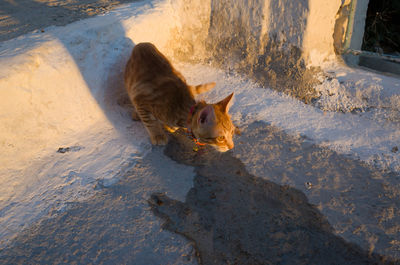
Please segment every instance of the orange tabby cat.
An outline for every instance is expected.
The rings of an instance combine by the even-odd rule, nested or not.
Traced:
[[[234,147],[233,138],[235,127],[231,121],[228,111],[232,101],[233,93],[221,101],[215,104],[208,104],[203,101],[199,102],[195,101],[194,96],[198,94],[209,90],[215,86],[215,82],[196,86],[191,86],[187,84],[183,76],[176,70],[173,67],[166,57],[151,43],[140,43],[135,46],[125,69],[125,85],[130,99],[135,109],[132,116],[135,120],[141,120],[146,128],[153,145],[165,145],[168,140],[163,127],[172,132],[181,127],[187,128],[199,142],[209,144],[216,148],[219,151],[224,152]]]

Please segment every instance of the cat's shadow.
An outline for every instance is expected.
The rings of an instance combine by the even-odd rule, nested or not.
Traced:
[[[168,230],[182,235],[194,242],[201,264],[363,264],[376,264],[391,263],[380,256],[375,254],[370,254],[358,247],[333,234],[333,230],[327,220],[313,205],[309,204],[305,195],[300,191],[287,186],[282,186],[255,176],[248,173],[243,163],[229,152],[225,153],[219,153],[207,147],[197,152],[193,152],[193,142],[180,132],[170,136],[170,140],[165,150],[166,155],[177,162],[195,167],[196,176],[192,187],[187,194],[185,202],[178,201],[170,198],[164,194],[153,194],[149,202],[154,213],[165,221],[163,227]]]

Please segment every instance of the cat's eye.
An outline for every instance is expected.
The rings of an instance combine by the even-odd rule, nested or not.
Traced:
[[[220,136],[216,138],[218,142],[222,142],[226,139],[225,138],[224,136]]]

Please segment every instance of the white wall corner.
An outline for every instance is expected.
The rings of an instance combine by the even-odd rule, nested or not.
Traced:
[[[303,50],[303,56],[307,65],[309,66],[318,65],[325,61],[334,59],[335,57],[333,33],[334,33],[336,18],[338,11],[342,4],[342,0],[309,0],[309,13],[307,19],[307,25],[305,33],[304,31]]]

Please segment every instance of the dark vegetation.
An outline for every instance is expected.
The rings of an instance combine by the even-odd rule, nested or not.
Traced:
[[[370,0],[369,2],[366,21],[362,50],[395,55],[400,56],[400,0]]]

